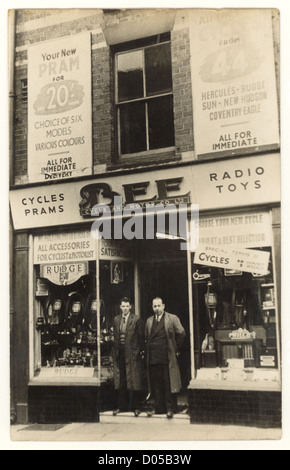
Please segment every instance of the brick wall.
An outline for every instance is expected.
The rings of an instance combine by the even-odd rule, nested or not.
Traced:
[[[47,386],[34,386],[29,388],[28,410],[29,410],[28,422],[41,424],[46,423],[59,423],[82,422],[99,422],[99,387],[91,387]]]
[[[22,177],[27,174],[27,137],[28,127],[27,104],[23,102],[22,97],[22,81],[27,79],[27,66],[21,66],[17,68],[15,84],[15,103],[14,126],[14,140],[15,144],[14,151],[14,172],[15,176]]]
[[[173,85],[174,107],[175,139],[175,143],[177,148],[177,152],[185,152],[194,150],[193,139],[193,122],[191,76],[189,34],[189,29],[185,29],[172,32],[172,63]]]
[[[35,10],[29,9],[27,10],[18,10],[17,13],[17,17],[19,24],[36,19],[41,18],[45,16],[49,16],[53,14],[53,10],[44,10],[46,11],[40,10]]]
[[[239,425],[273,428],[281,428],[281,394],[277,392],[248,391],[212,390],[198,390],[189,390],[189,409],[190,419],[192,424],[216,424]]]
[[[92,57],[92,67],[93,71],[92,80],[93,99],[92,97],[93,109],[93,124],[92,128],[93,136],[93,151],[94,165],[110,163],[114,152],[114,138],[115,134],[114,129],[114,92],[112,61],[110,50],[107,46],[93,51]]]

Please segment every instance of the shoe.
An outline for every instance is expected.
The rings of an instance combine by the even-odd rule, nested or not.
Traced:
[[[174,415],[173,412],[169,411],[168,413],[167,411],[167,417],[168,419],[172,419]]]
[[[120,413],[120,409],[117,409],[113,410],[113,416],[115,416]]]
[[[149,410],[148,412],[147,410],[147,415],[148,417],[152,417],[155,413],[155,411],[153,410]]]
[[[138,409],[137,408],[134,412],[135,417],[138,417],[141,413],[142,412]]]

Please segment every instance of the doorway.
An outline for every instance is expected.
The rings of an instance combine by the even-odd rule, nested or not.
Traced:
[[[182,385],[182,392],[178,395],[177,411],[185,411],[187,407],[187,388],[191,379],[190,346],[188,285],[187,252],[180,249],[180,240],[149,240],[141,242],[138,249],[139,257],[140,301],[140,313],[145,323],[152,314],[152,301],[154,297],[161,297],[165,304],[167,312],[177,315],[181,322],[186,332],[186,336],[179,359],[179,363]]]
[[[141,240],[134,243],[135,259],[130,262],[123,262],[124,275],[121,283],[114,285],[111,281],[110,266],[111,262],[102,261],[100,265],[101,281],[101,297],[106,306],[106,317],[110,317],[110,326],[112,326],[113,319],[119,312],[119,301],[122,296],[127,296],[132,300],[134,313],[141,316],[144,323],[153,314],[152,307],[152,301],[154,297],[161,297],[165,303],[167,312],[177,315],[186,332],[186,336],[179,359],[179,364],[182,386],[182,390],[177,399],[177,413],[186,413],[188,407],[187,394],[187,388],[191,379],[189,314],[187,260],[187,252],[180,250],[180,240]],[[102,384],[101,391],[102,411],[112,410],[116,401],[116,396],[113,385],[113,375],[111,374],[107,381]],[[145,371],[144,376],[144,387],[143,391],[144,409],[147,409],[148,402],[145,400],[148,395],[147,376]],[[104,354],[104,349],[108,349],[109,343],[104,343],[102,353],[102,363],[103,375],[106,371],[105,360],[109,354]]]

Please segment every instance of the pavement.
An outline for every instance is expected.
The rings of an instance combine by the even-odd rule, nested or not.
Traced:
[[[202,444],[206,445],[209,441],[221,449],[221,441],[226,445],[234,444],[239,447],[239,443],[248,442],[250,447],[258,444],[265,445],[264,441],[268,439],[267,448],[271,447],[270,440],[274,444],[281,439],[281,430],[239,426],[232,426],[205,424],[190,424],[189,416],[185,413],[176,414],[170,421],[165,415],[155,415],[150,418],[143,412],[137,419],[132,413],[121,413],[116,416],[112,416],[112,412],[105,412],[101,414],[99,423],[40,424],[24,425],[11,425],[10,430],[10,437],[11,445],[16,449],[21,447],[21,443],[54,443],[53,447],[56,449],[56,442],[67,446],[71,443],[93,443],[93,449],[106,449],[105,442],[110,450],[115,446],[121,445],[124,450],[124,441],[127,448],[134,448],[138,442],[138,449],[142,448],[142,442],[147,450],[151,443],[154,449],[159,445],[161,449],[172,448],[172,441],[174,441],[174,448],[180,445],[184,448],[196,448],[200,449]],[[72,448],[76,448],[74,444]]]

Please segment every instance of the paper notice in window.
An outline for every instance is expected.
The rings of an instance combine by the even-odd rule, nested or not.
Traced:
[[[266,275],[268,272],[270,253],[260,250],[233,248],[228,248],[205,245],[199,245],[198,249],[195,252],[194,259],[194,263],[209,266],[227,269],[231,269],[262,275]]]

